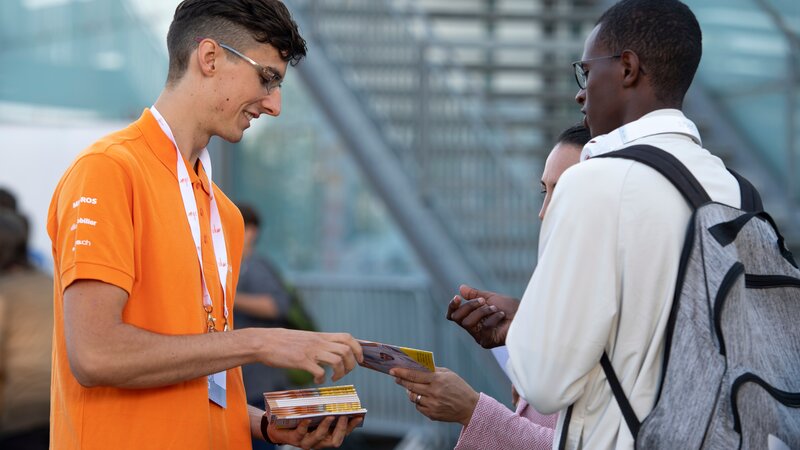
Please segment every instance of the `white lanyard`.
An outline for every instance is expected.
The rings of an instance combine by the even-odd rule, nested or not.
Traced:
[[[618,128],[607,134],[595,137],[586,144],[581,152],[580,161],[618,149],[635,140],[648,136],[667,133],[688,135],[697,145],[702,145],[701,139],[695,124],[681,113],[680,115],[659,116],[644,117]]]
[[[177,166],[178,182],[187,218],[196,247],[198,259],[200,264],[203,293],[203,307],[207,314],[208,332],[216,331],[215,320],[212,315],[213,305],[203,270],[203,262],[201,246],[201,231],[196,201],[184,159],[179,150],[173,134],[169,126],[161,114],[153,106],[149,109],[164,132],[174,144],[177,156]],[[224,315],[225,322],[223,330],[228,331],[228,311],[226,285],[228,269],[228,262],[226,245],[219,211],[213,190],[212,177],[212,168],[209,154],[207,149],[203,149],[199,157],[208,178],[210,197],[210,220],[212,239],[220,283],[222,284]]]

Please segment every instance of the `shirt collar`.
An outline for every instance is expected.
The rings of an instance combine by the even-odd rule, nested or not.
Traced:
[[[177,180],[178,176],[176,171],[177,157],[174,144],[158,122],[151,109],[145,108],[142,114],[135,124],[142,134],[147,142],[150,149],[175,178]],[[191,179],[192,183],[199,182],[206,193],[210,193],[210,188],[207,175],[202,164],[200,164],[197,172],[186,163],[188,172]]]
[[[685,116],[679,109],[661,109],[649,113],[636,120],[614,130],[607,134],[595,137],[586,144],[581,153],[581,161],[619,149],[638,139],[659,134],[679,134],[689,137],[698,145],[702,146],[700,135],[694,123]]]

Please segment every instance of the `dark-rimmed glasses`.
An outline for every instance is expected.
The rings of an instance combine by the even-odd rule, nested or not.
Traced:
[[[607,56],[588,59],[580,61],[573,62],[572,65],[574,69],[574,73],[576,81],[580,89],[582,90],[586,89],[587,77],[585,69],[583,65],[587,62],[595,61],[599,60],[620,58],[623,55],[619,55]]]
[[[224,49],[234,54],[249,63],[257,72],[261,80],[262,87],[266,90],[267,95],[271,94],[275,89],[281,87],[282,80],[282,76],[272,69],[261,65],[249,57],[235,49],[219,41],[218,45]],[[194,38],[199,44],[204,38]]]

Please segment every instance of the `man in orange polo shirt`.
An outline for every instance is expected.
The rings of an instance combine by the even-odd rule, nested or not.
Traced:
[[[184,0],[176,10],[167,39],[170,62],[166,87],[155,103],[133,124],[96,142],[77,157],[58,184],[51,203],[48,224],[55,262],[55,315],[51,409],[51,440],[53,449],[249,449],[251,435],[305,448],[337,446],[361,420],[329,419],[310,432],[307,422],[292,430],[280,430],[262,421],[263,411],[246,406],[239,365],[256,362],[277,367],[307,369],[319,384],[325,378],[324,366],[332,366],[336,381],[362,360],[361,348],[351,336],[280,329],[234,329],[232,309],[243,246],[243,220],[239,211],[214,183],[206,145],[212,135],[237,143],[252,120],[263,114],[278,116],[281,106],[280,84],[289,63],[294,64],[305,55],[305,43],[285,6],[277,0]]]

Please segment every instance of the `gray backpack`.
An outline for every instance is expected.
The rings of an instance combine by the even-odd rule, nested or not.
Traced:
[[[800,273],[773,220],[763,212],[759,195],[748,181],[732,172],[739,182],[742,194],[742,210],[713,202],[694,176],[672,155],[654,147],[634,146],[603,156],[630,159],[648,165],[670,180],[694,209],[685,240],[666,337],[662,380],[654,408],[642,422],[637,419],[606,354],[602,356],[601,364],[638,449],[742,449],[775,450],[800,449]]]

